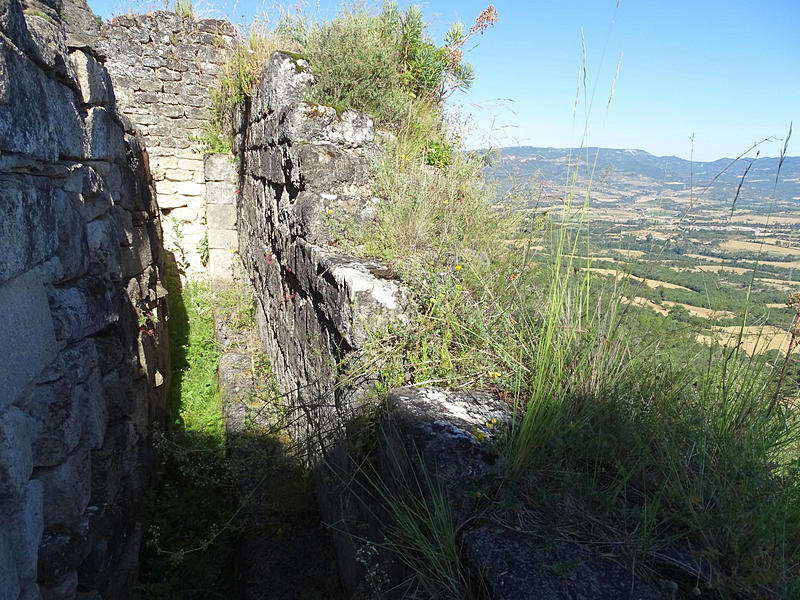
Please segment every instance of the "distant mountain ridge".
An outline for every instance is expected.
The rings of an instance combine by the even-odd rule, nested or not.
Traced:
[[[579,149],[520,146],[496,149],[494,164],[486,170],[487,175],[498,181],[503,188],[539,182],[547,189],[553,186],[562,187],[567,180],[568,164],[573,170],[578,164],[579,184],[584,185],[590,172],[594,167],[593,189],[618,192],[627,195],[643,184],[649,189],[684,191],[692,187],[697,193],[712,183],[704,198],[717,201],[731,201],[748,166],[752,163],[742,186],[740,199],[743,204],[761,204],[771,199],[774,188],[776,200],[782,210],[800,209],[800,157],[786,157],[781,167],[778,185],[775,189],[775,179],[779,163],[779,158],[737,159],[723,158],[711,162],[691,161],[672,156],[655,156],[645,151],[636,149],[590,148]]]

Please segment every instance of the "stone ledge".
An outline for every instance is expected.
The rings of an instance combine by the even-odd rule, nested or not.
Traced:
[[[402,388],[389,391],[385,410],[382,414],[379,442],[379,471],[382,478],[390,482],[398,463],[386,458],[387,453],[408,458],[402,467],[413,468],[419,481],[424,481],[423,469],[432,474],[442,485],[451,506],[454,524],[459,532],[463,565],[469,578],[483,581],[491,599],[514,600],[531,597],[532,590],[536,590],[536,598],[553,599],[590,598],[594,600],[659,600],[663,598],[661,591],[640,579],[619,563],[559,534],[529,527],[523,532],[506,524],[518,522],[511,515],[494,523],[481,503],[481,493],[500,473],[498,457],[488,449],[496,428],[491,419],[496,419],[498,424],[509,422],[510,408],[493,394],[472,391],[456,392],[430,388]],[[472,521],[476,514],[482,515],[481,519]]]

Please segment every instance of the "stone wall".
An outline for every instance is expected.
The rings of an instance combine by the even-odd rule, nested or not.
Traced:
[[[364,219],[374,208],[368,176],[369,166],[380,154],[370,116],[353,110],[342,111],[301,101],[303,88],[312,80],[305,63],[275,52],[252,98],[234,119],[240,127],[234,142],[240,167],[238,222],[240,258],[255,290],[258,302],[257,317],[261,339],[269,356],[281,391],[287,394],[290,412],[303,414],[296,433],[304,440],[334,428],[332,422],[348,414],[354,391],[335,387],[344,359],[367,342],[367,330],[401,317],[406,295],[393,274],[382,265],[342,255],[333,245],[333,220]],[[325,444],[318,435],[315,444]]]
[[[166,246],[174,250],[179,266],[188,276],[205,271],[199,248],[206,236],[205,183],[203,157],[198,143],[190,139],[202,135],[203,127],[211,115],[211,99],[208,91],[216,82],[218,73],[236,42],[234,28],[228,21],[182,18],[173,13],[161,11],[144,15],[116,17],[100,29],[98,51],[105,56],[105,64],[111,77],[119,106],[141,133],[147,145],[164,225]]]
[[[161,226],[144,143],[129,120],[117,112],[111,80],[89,46],[96,31],[95,19],[84,2],[3,0],[0,4],[0,307],[4,313],[0,323],[0,599],[128,598],[135,582],[141,532],[140,505],[147,472],[150,422],[164,420],[169,368],[166,351],[165,291],[160,282]]]
[[[211,280],[217,282],[231,282],[238,279],[240,272],[238,257],[238,233],[236,219],[236,204],[238,173],[232,156],[225,154],[211,154],[205,156],[206,216],[208,232],[208,273]]]

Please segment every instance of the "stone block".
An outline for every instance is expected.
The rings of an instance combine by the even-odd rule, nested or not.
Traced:
[[[91,54],[77,48],[70,53],[70,58],[75,69],[80,90],[82,102],[85,104],[98,105],[105,105],[108,101],[108,90],[107,86],[110,85],[107,74]]]
[[[33,468],[33,457],[30,440],[33,430],[33,425],[29,417],[16,407],[12,406],[6,408],[0,415],[0,503],[6,502],[18,496],[23,490]]]
[[[100,370],[98,366],[99,360],[93,340],[86,339],[66,347],[52,364],[37,379],[37,383],[26,398],[25,404],[36,425],[36,432],[33,444],[34,461],[36,466],[53,466],[63,461],[82,441],[92,448],[98,448],[102,443],[107,420],[107,416]]]
[[[83,217],[83,205],[80,201],[78,194],[69,193],[62,190],[55,190],[53,201],[56,206],[58,221],[57,231],[59,243],[57,254],[63,269],[59,279],[71,279],[84,273],[87,269],[89,254],[86,224]]]
[[[207,204],[235,204],[236,189],[234,184],[222,181],[207,181],[205,185],[205,196]]]
[[[204,167],[206,180],[211,181],[235,181],[236,175],[236,164],[232,161],[232,157],[228,154],[207,154],[204,158]]]
[[[153,263],[153,255],[150,240],[146,226],[134,226],[131,232],[133,238],[131,246],[122,246],[121,251],[123,274],[123,278],[128,278],[143,272],[145,268]]]
[[[254,113],[259,114],[276,111],[295,102],[301,101],[306,88],[314,82],[314,77],[310,70],[307,62],[303,59],[298,60],[286,54],[279,52],[274,52],[268,64],[264,69],[260,80],[254,91],[252,106]]]
[[[160,68],[155,71],[156,76],[159,80],[166,81],[181,81],[181,73],[177,71],[165,68]]]
[[[55,189],[50,181],[43,177],[3,174],[0,178],[0,282],[10,279],[44,260],[55,253],[58,247],[57,212],[53,199]]]
[[[177,193],[186,196],[204,196],[204,184],[202,184],[186,181],[188,182],[177,182]]]
[[[209,262],[208,267],[209,277],[214,281],[233,281],[237,273],[237,263],[236,254],[229,250],[209,248]]]
[[[0,388],[0,410],[15,400],[30,381],[47,365],[55,358],[59,349],[46,291],[36,275],[31,273],[26,274],[0,285],[0,304],[3,308],[3,317],[0,321]]]
[[[177,168],[184,170],[193,172],[198,171],[204,171],[204,163],[202,159],[198,158],[179,158]]]
[[[163,196],[169,196],[174,195],[178,193],[178,186],[177,182],[165,180],[155,182],[156,192],[159,198],[159,205],[164,207],[163,203]]]
[[[175,156],[163,156],[153,160],[154,167],[160,170],[165,171],[178,168],[179,157]]]
[[[312,103],[302,102],[285,108],[279,123],[278,134],[278,141],[282,143],[289,142],[295,144],[301,141],[326,142],[345,148],[353,148],[362,147],[373,142],[375,137],[373,118],[365,113],[349,109],[339,112],[334,108]]]
[[[100,265],[112,281],[119,281],[122,277],[122,269],[119,236],[115,222],[110,215],[106,215],[89,223],[86,227],[90,261],[96,265]]]
[[[38,548],[42,535],[44,526],[43,517],[43,488],[39,481],[31,480],[26,485],[23,491],[19,507],[10,517],[5,526],[10,544],[12,554],[17,567],[17,573],[23,589],[36,587],[37,571]]]
[[[122,130],[114,121],[109,111],[103,107],[94,107],[89,109],[86,119],[87,137],[87,143],[84,158],[98,160],[110,160],[120,155],[124,147]]]
[[[77,281],[72,286],[54,287],[49,289],[48,293],[55,330],[56,339],[71,343],[100,331],[118,318],[113,306],[111,293],[107,285],[108,281],[95,275],[89,274]]]
[[[122,488],[121,480],[132,473],[137,463],[137,447],[138,437],[134,426],[131,420],[124,419],[109,427],[103,447],[92,453],[92,503],[98,505],[115,503],[118,494]]]
[[[618,563],[574,542],[553,535],[543,526],[537,531],[518,532],[507,527],[484,525],[468,529],[463,536],[462,551],[468,570],[481,575],[490,597],[495,600],[514,600],[527,597],[534,588],[538,598],[589,598],[596,600],[634,599],[639,600],[661,600],[665,597],[658,588],[648,585]],[[566,573],[563,565],[570,565]]]
[[[206,214],[207,224],[210,229],[224,229],[231,230],[236,229],[236,209],[234,205],[230,204],[209,204],[206,208]]]
[[[172,169],[168,170],[165,170],[164,174],[167,181],[182,182],[191,182],[193,179],[193,173],[192,171],[177,169]]]
[[[4,597],[10,600],[17,600],[21,590],[19,578],[10,542],[7,538],[7,533],[3,529],[0,533],[0,587],[3,591]]]
[[[224,230],[209,228],[208,231],[208,240],[209,248],[218,249],[229,249],[238,250],[238,232],[235,230]]]
[[[80,446],[61,464],[55,467],[38,470],[35,474],[36,478],[43,484],[43,503],[44,525],[46,529],[59,527],[70,528],[76,525],[79,521],[89,503],[91,488],[91,462],[90,451],[87,446]]]
[[[78,575],[77,570],[71,569],[65,576],[64,580],[58,585],[51,587],[42,586],[40,589],[41,596],[41,600],[75,600],[78,587]]]

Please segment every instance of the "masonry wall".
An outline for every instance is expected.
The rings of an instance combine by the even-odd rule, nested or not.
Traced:
[[[238,212],[239,251],[244,268],[253,284],[258,302],[257,317],[261,340],[269,356],[281,391],[287,395],[290,413],[304,416],[295,420],[298,438],[313,440],[310,453],[318,453],[326,438],[356,405],[354,389],[337,389],[338,374],[346,368],[342,361],[367,341],[367,330],[400,317],[406,297],[398,282],[378,264],[345,256],[334,247],[333,222],[360,219],[374,209],[368,175],[370,164],[380,156],[370,116],[350,109],[339,113],[333,108],[301,101],[303,89],[313,80],[305,62],[275,52],[251,98],[235,118],[240,127],[235,143],[240,169]]]
[[[0,308],[4,316],[0,321],[0,599],[129,598],[135,583],[141,535],[141,502],[151,463],[148,431],[152,423],[164,420],[169,368],[166,337],[165,290],[161,283],[162,230],[143,139],[117,109],[111,81],[90,46],[97,26],[85,2],[62,3],[8,0],[0,8]]]
[[[234,26],[222,20],[182,18],[171,12],[160,11],[144,15],[116,17],[100,29],[97,49],[105,58],[105,65],[111,77],[119,106],[141,133],[149,151],[153,176],[158,194],[166,244],[175,254],[179,266],[187,276],[206,271],[200,248],[207,234],[203,156],[200,144],[192,139],[202,134],[203,126],[211,116],[211,101],[209,90],[216,82],[218,73],[236,42]]]

